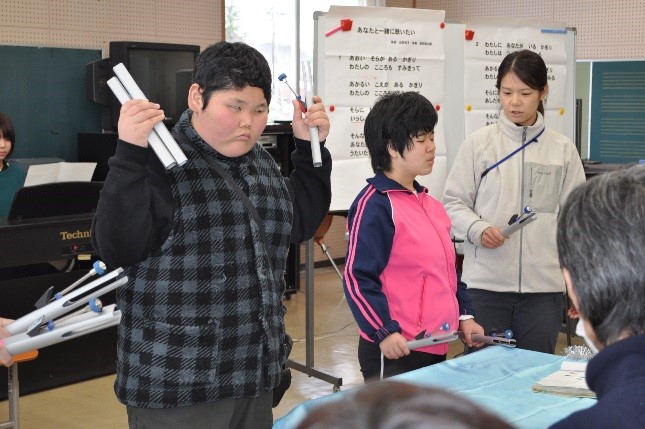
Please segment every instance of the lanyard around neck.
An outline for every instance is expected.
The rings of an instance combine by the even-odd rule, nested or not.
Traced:
[[[524,143],[518,148],[482,172],[480,179],[482,179],[492,170],[513,156],[533,142],[537,142],[537,139],[542,135],[546,128],[543,128],[540,132],[535,135],[532,139]]]

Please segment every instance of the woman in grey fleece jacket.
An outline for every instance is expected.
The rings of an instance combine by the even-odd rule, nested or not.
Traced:
[[[567,137],[545,126],[543,102],[548,92],[546,65],[539,55],[528,50],[508,54],[499,66],[496,85],[502,106],[498,122],[478,130],[471,134],[461,146],[447,179],[442,200],[451,218],[455,236],[464,238],[463,279],[468,286],[478,321],[487,331],[512,329],[519,348],[553,353],[563,318],[565,284],[559,266],[555,238],[557,217],[561,206],[570,191],[585,180],[582,164],[574,145]],[[501,231],[513,215],[520,213],[525,206],[530,206],[538,219],[508,237],[502,236]]]

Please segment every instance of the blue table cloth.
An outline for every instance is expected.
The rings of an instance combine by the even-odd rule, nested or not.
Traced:
[[[532,392],[532,384],[559,369],[565,357],[513,348],[494,346],[475,353],[448,360],[442,363],[394,377],[394,379],[411,383],[444,388],[462,395],[495,413],[518,428],[528,428],[542,429],[576,411],[590,407],[596,403],[596,399],[568,397]],[[273,428],[293,429],[313,407],[343,395],[346,390],[323,397],[304,402],[296,407],[284,417],[275,421]]]

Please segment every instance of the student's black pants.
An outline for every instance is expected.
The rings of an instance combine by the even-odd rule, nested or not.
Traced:
[[[514,339],[518,348],[553,354],[557,343],[557,338],[563,323],[565,302],[563,293],[512,293],[496,292],[480,289],[468,289],[475,313],[475,320],[484,328],[486,335],[494,329],[501,333],[508,329],[512,330]]]

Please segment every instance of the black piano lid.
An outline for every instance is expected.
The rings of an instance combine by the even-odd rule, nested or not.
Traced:
[[[95,212],[104,182],[58,182],[21,188],[16,192],[13,203],[7,218],[8,223],[18,223],[24,220],[55,217],[81,215]]]

